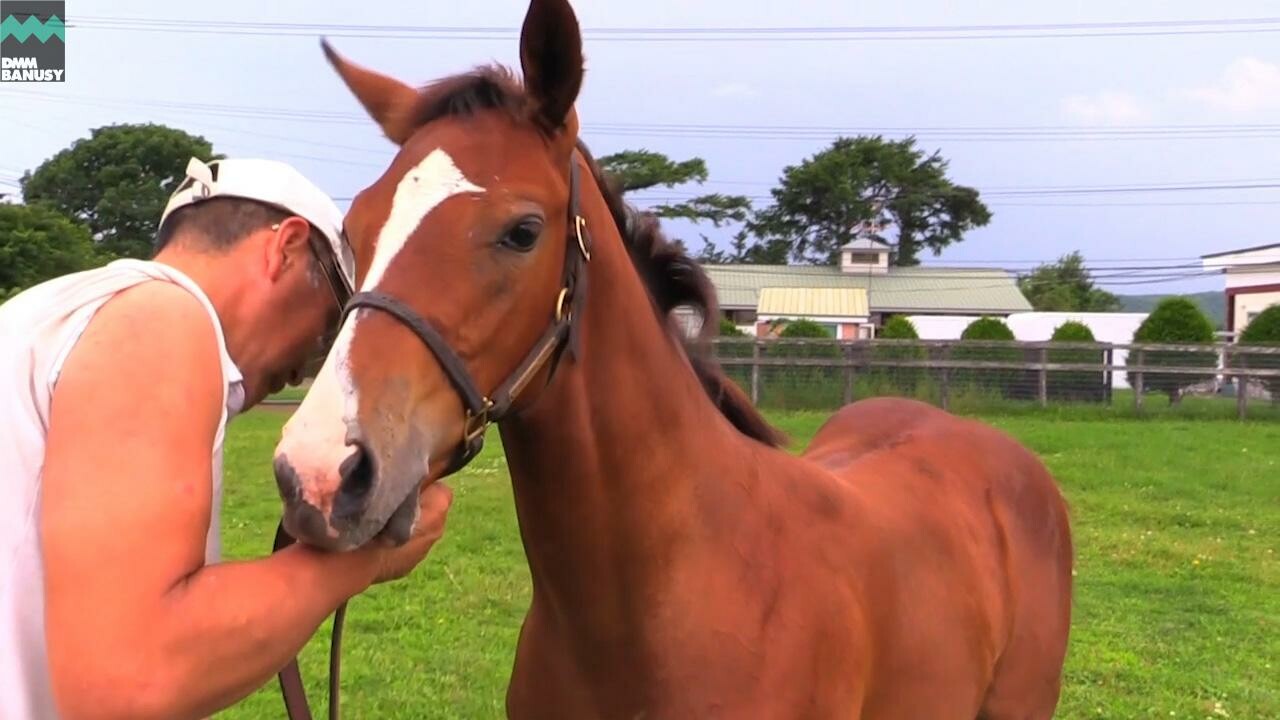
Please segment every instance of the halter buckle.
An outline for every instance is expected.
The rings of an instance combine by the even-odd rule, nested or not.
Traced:
[[[563,322],[566,316],[565,310],[566,308],[566,301],[570,291],[568,287],[563,287],[557,299],[555,311],[555,321],[558,323]]]
[[[587,249],[584,237],[584,233],[587,223],[586,219],[580,215],[575,215],[575,232],[578,246],[585,260],[589,262],[591,258],[589,250]]]
[[[484,406],[478,414],[473,414],[469,408],[466,412],[466,417],[464,423],[464,443],[469,446],[478,438],[482,436],[490,423],[490,411],[494,406],[494,402],[488,398],[484,398]]]

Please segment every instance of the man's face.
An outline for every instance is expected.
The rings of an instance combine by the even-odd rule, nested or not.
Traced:
[[[293,217],[272,227],[271,237],[265,238],[263,269],[267,282],[263,286],[261,322],[256,323],[258,354],[256,379],[246,372],[246,405],[252,405],[290,385],[298,384],[318,368],[331,344],[339,324],[345,293],[327,245],[304,219]]]

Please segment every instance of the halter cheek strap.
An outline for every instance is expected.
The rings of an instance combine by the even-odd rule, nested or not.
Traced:
[[[561,286],[550,325],[509,377],[489,395],[481,393],[464,363],[430,322],[404,302],[380,290],[355,293],[344,307],[344,319],[357,309],[364,308],[384,312],[397,320],[412,332],[435,357],[462,402],[465,412],[463,437],[445,474],[452,474],[463,468],[482,450],[486,427],[505,418],[528,383],[553,359],[553,374],[564,349],[576,358],[580,350],[580,316],[586,294],[587,271],[591,245],[586,220],[580,215],[578,154],[575,150],[570,167],[568,229]]]

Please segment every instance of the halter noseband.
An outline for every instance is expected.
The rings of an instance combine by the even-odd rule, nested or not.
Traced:
[[[509,413],[517,398],[547,362],[566,348],[575,357],[579,351],[578,320],[586,291],[586,270],[590,257],[591,241],[586,221],[579,212],[579,182],[578,153],[575,149],[571,158],[569,179],[568,233],[561,287],[551,324],[511,375],[488,396],[480,392],[462,360],[428,321],[399,299],[380,291],[367,291],[354,294],[348,301],[343,312],[343,322],[355,309],[364,308],[380,310],[390,315],[412,331],[433,354],[461,399],[466,413],[462,440],[445,474],[452,474],[466,466],[482,449],[486,430],[490,424],[500,421]]]

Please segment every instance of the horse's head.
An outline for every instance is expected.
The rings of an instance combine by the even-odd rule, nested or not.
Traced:
[[[357,261],[358,291],[329,356],[298,411],[287,424],[275,456],[275,473],[286,505],[285,526],[293,536],[314,545],[334,549],[357,547],[381,532],[393,541],[404,541],[416,519],[417,495],[423,481],[448,469],[487,423],[490,399],[502,405],[536,377],[544,377],[570,335],[575,276],[587,253],[579,246],[571,193],[578,127],[573,107],[584,75],[579,27],[567,0],[532,0],[520,41],[523,84],[500,69],[486,68],[419,90],[349,62],[325,45],[330,63],[387,136],[401,148],[387,171],[353,200],[345,224]]]

